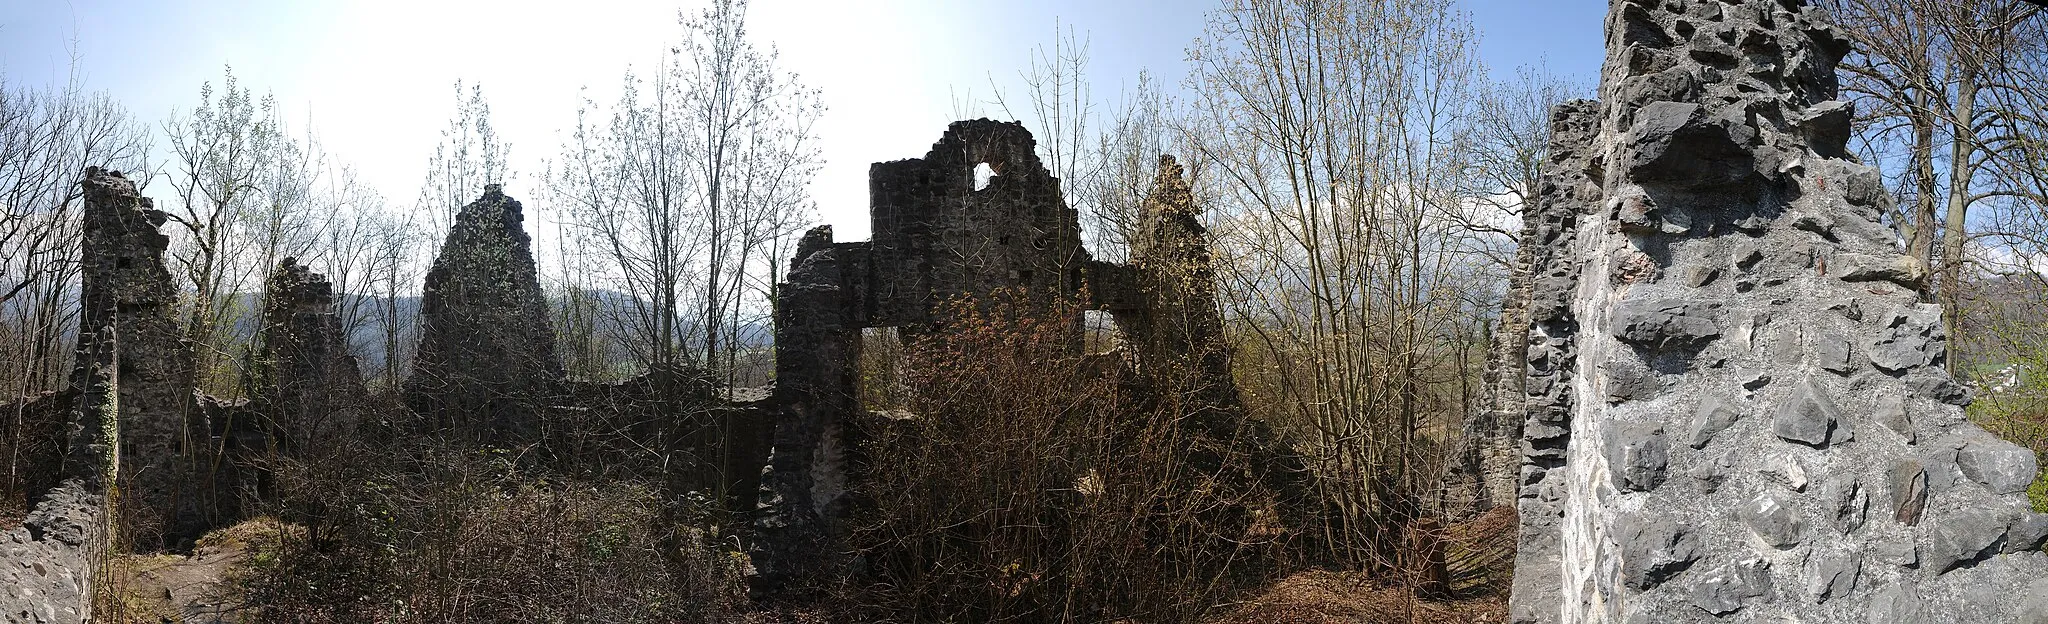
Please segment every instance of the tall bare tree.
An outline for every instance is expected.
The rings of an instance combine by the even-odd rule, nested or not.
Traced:
[[[1971,210],[1985,201],[2013,194],[2000,177],[1987,174],[2001,153],[2010,152],[2020,137],[2010,132],[2006,92],[2039,90],[2017,79],[2027,71],[2024,63],[2014,63],[2015,51],[2028,43],[2019,35],[2044,18],[2041,8],[2016,0],[1961,3],[1932,0],[1831,0],[1828,4],[1855,43],[1857,52],[1841,66],[1849,79],[1845,85],[1864,115],[1859,138],[1865,158],[1894,174],[1894,191],[1913,212],[1893,218],[1904,234],[1906,251],[1934,270],[1937,280],[1931,294],[1944,304],[1945,319],[1952,336],[1960,331],[1961,297],[1978,270],[1970,258]],[[1965,358],[1950,358],[1952,366]]]
[[[1304,0],[1230,0],[1210,17],[1205,37],[1192,49],[1194,108],[1187,132],[1209,170],[1225,303],[1248,347],[1240,362],[1254,406],[1264,406],[1268,418],[1309,432],[1327,497],[1342,512],[1327,538],[1341,557],[1364,564],[1391,565],[1400,527],[1415,517],[1437,476],[1424,433],[1444,430],[1459,414],[1461,381],[1474,372],[1459,366],[1477,346],[1462,333],[1464,275],[1483,263],[1456,241],[1462,233],[1450,215],[1463,209],[1457,182],[1468,166],[1455,139],[1478,76],[1473,30],[1448,0],[1331,2]]]
[[[685,40],[669,49],[648,80],[628,71],[623,92],[605,124],[597,123],[594,104],[587,104],[551,174],[552,196],[575,220],[584,248],[603,250],[603,286],[627,296],[615,325],[631,336],[626,344],[639,364],[649,367],[695,364],[726,375],[739,351],[760,345],[767,300],[781,269],[778,262],[813,210],[807,186],[820,164],[814,127],[822,108],[817,93],[777,67],[776,52],[757,50],[747,37],[744,0],[719,0],[700,13],[681,17]]]

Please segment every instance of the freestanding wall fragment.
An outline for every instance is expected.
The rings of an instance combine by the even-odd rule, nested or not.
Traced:
[[[432,425],[487,439],[529,439],[539,433],[540,400],[554,392],[563,375],[554,339],[520,203],[504,194],[501,185],[486,185],[483,196],[460,210],[425,280],[422,304],[422,339],[404,391],[406,403]]]
[[[285,454],[293,454],[345,436],[353,430],[369,396],[355,357],[350,354],[339,316],[334,312],[332,283],[292,258],[284,258],[269,279],[259,360],[251,368],[251,394],[255,397],[256,410],[268,417],[266,432]]]
[[[190,359],[184,359],[168,312],[174,296],[160,258],[167,241],[155,229],[164,220],[119,172],[94,168],[86,170],[82,278],[82,313],[73,374],[66,392],[45,395],[42,400],[67,401],[59,482],[42,494],[20,526],[0,533],[0,622],[85,623],[93,621],[93,598],[113,538],[114,488],[124,454],[144,452],[134,463],[164,472],[128,482],[122,504],[143,505],[141,513],[173,511],[179,491],[190,492],[192,484],[172,469],[180,465],[175,439],[124,440],[123,428],[138,427],[158,437],[181,432],[189,387]],[[128,331],[143,333],[131,342]],[[172,386],[181,374],[186,385]],[[128,359],[131,351],[146,359]]]
[[[128,541],[140,549],[177,546],[211,528],[211,488],[200,477],[201,454],[210,428],[196,408],[192,351],[174,318],[178,294],[163,260],[169,239],[157,230],[169,216],[155,209],[121,173],[90,167],[81,183],[84,197],[81,260],[81,345],[93,331],[111,327],[120,338],[121,370],[119,385],[125,482],[121,486]],[[87,386],[84,367],[73,378],[73,387]]]
[[[1968,424],[1961,412],[1969,394],[1944,371],[1945,341],[1937,307],[1918,303],[1926,268],[1896,252],[1892,234],[1878,221],[1891,202],[1876,170],[1851,160],[1845,148],[1852,112],[1837,96],[1836,64],[1850,46],[1817,11],[1796,0],[1616,0],[1611,6],[1601,108],[1569,103],[1556,114],[1556,144],[1538,212],[1540,256],[1531,341],[1522,542],[1511,609],[1516,622],[1863,622],[2038,621],[2048,607],[2048,517],[2030,512],[2018,491],[2037,469],[2033,454]]]

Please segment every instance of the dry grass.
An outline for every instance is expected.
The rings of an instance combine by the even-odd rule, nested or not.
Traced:
[[[1359,574],[1314,570],[1292,575],[1230,608],[1223,616],[1209,620],[1205,624],[1385,624],[1402,623],[1451,624],[1455,623],[1478,624],[1506,622],[1505,598],[1492,596],[1446,601],[1423,600],[1404,588],[1382,584]]]

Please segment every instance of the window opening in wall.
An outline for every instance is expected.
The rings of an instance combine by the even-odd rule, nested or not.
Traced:
[[[909,406],[909,391],[904,378],[904,352],[902,334],[897,327],[863,328],[858,374],[858,396],[864,409],[875,411],[907,410]]]
[[[1109,353],[1121,345],[1123,339],[1110,312],[1103,310],[1084,310],[1083,315],[1083,327],[1084,353],[1091,355],[1097,355]]]
[[[985,190],[997,174],[989,163],[983,162],[976,165],[974,169],[974,190],[978,191]]]

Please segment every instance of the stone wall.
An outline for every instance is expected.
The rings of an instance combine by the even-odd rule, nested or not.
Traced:
[[[349,351],[341,320],[334,310],[332,283],[292,258],[285,258],[272,274],[267,285],[260,350],[250,370],[249,390],[254,402],[253,409],[267,418],[264,428],[283,453],[291,454],[351,435],[368,407],[369,394],[355,357]]]
[[[421,311],[422,333],[413,368],[404,388],[405,402],[431,426],[488,439],[532,439],[539,434],[542,403],[555,392],[563,374],[528,235],[524,230],[522,205],[492,183],[477,200],[460,210],[425,280]]]
[[[195,408],[193,354],[175,318],[177,290],[163,260],[169,239],[157,230],[169,217],[136,191],[135,185],[118,172],[89,167],[82,183],[84,199],[81,268],[81,344],[99,328],[112,328],[121,339],[122,369],[120,377],[123,473],[131,478],[122,484],[124,517],[131,533],[123,537],[142,548],[174,547],[195,538],[210,526],[211,491],[197,479],[196,468],[204,463],[186,441],[205,438],[211,428]],[[83,387],[86,380],[74,377],[72,386]]]
[[[1615,0],[1608,21],[1608,54],[1599,107],[1581,101],[1560,107],[1538,218],[1538,278],[1530,343],[1521,547],[1511,608],[1517,622],[1695,622],[1722,621],[1878,622],[2043,621],[2048,617],[2048,516],[2030,512],[2021,492],[2037,473],[2034,454],[1973,427],[1962,415],[1970,394],[1945,372],[1945,338],[1938,307],[1919,303],[1926,267],[1898,252],[1894,235],[1879,221],[1892,202],[1875,169],[1854,162],[1845,149],[1853,110],[1837,97],[1836,63],[1850,48],[1819,11],[1792,0]]]
[[[830,227],[817,227],[804,237],[776,294],[776,386],[764,407],[775,419],[772,449],[765,474],[752,554],[754,590],[766,596],[844,574],[831,543],[842,536],[854,484],[847,467],[859,461],[861,422],[885,424],[915,414],[870,415],[858,400],[862,328],[897,327],[910,339],[942,322],[946,303],[959,297],[985,299],[1002,289],[1018,294],[1023,306],[1065,304],[1108,310],[1126,339],[1128,360],[1152,390],[1182,397],[1196,435],[1220,443],[1194,452],[1223,456],[1249,452],[1261,468],[1248,477],[1274,488],[1287,505],[1306,496],[1306,472],[1261,424],[1247,419],[1231,380],[1206,232],[1179,165],[1164,157],[1154,193],[1144,204],[1140,236],[1130,266],[1094,261],[1082,245],[1077,212],[1065,204],[1060,188],[1035,155],[1035,141],[1021,125],[983,120],[955,122],[924,158],[876,164],[871,170],[872,242],[834,242]],[[1072,328],[1076,347],[1082,344],[1082,326]]]
[[[165,240],[155,231],[163,219],[120,173],[93,168],[86,173],[85,233],[82,262],[82,320],[70,389],[40,396],[34,410],[64,412],[61,452],[56,461],[59,482],[42,492],[21,526],[0,533],[0,622],[85,623],[93,621],[92,605],[113,535],[114,487],[123,457],[133,449],[148,453],[135,462],[158,470],[178,465],[177,447],[155,440],[133,445],[122,436],[125,429],[138,426],[156,436],[179,430],[184,422],[162,420],[173,415],[183,418],[180,399],[189,401],[189,388],[165,387],[166,375],[180,374],[174,333],[166,331],[168,277],[159,261]],[[181,484],[144,481],[126,488],[122,505],[159,505],[142,510],[167,510]],[[129,352],[164,360],[129,361]]]

